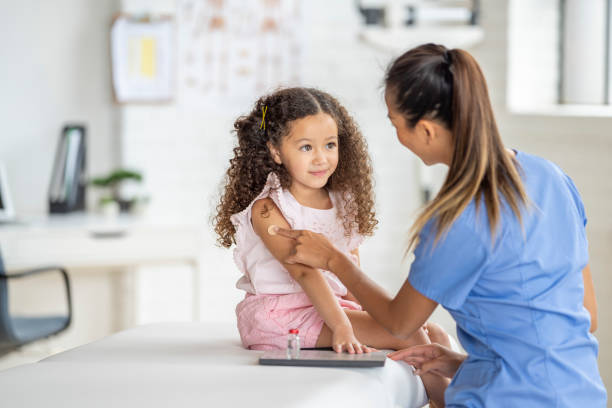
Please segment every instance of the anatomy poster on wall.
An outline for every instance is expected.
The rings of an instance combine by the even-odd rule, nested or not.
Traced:
[[[301,84],[304,46],[301,1],[297,0],[179,0],[177,4],[177,13],[180,103],[194,108],[225,109],[235,109],[237,103],[242,106],[251,103],[258,95],[282,85],[297,85]]]

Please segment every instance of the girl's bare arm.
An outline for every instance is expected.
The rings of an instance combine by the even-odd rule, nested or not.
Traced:
[[[252,210],[252,217],[251,221],[254,229],[274,257],[282,263],[289,273],[300,285],[311,301],[316,309],[332,332],[336,330],[341,326],[352,327],[346,314],[339,305],[332,291],[320,270],[303,265],[294,265],[283,263],[282,260],[288,257],[291,249],[291,243],[282,237],[270,235],[268,229],[270,225],[277,225],[286,228],[291,228],[275,204],[270,198],[265,198],[254,203]]]
[[[349,300],[359,304],[360,303],[352,293],[347,288],[347,295],[343,297],[347,300]],[[360,266],[360,259],[359,250],[357,247],[355,250],[351,251],[351,254],[355,255],[357,259],[357,265]]]
[[[290,230],[285,227],[271,229],[270,233],[286,238],[289,244],[289,256],[282,259],[289,264],[307,264],[313,267],[329,270],[336,274],[349,290],[360,302],[363,308],[379,323],[395,336],[399,338],[408,338],[424,324],[437,306],[436,302],[424,296],[416,290],[406,281],[395,297],[391,297],[344,254],[335,248],[323,235],[314,233],[310,231]]]

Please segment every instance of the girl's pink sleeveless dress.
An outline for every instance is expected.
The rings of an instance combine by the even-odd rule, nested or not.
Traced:
[[[364,237],[354,230],[347,237],[342,222],[344,201],[340,193],[330,192],[333,208],[326,210],[315,209],[299,204],[289,191],[281,187],[279,179],[275,173],[270,173],[262,191],[245,210],[232,216],[231,220],[236,229],[236,246],[234,252],[234,261],[243,275],[238,281],[236,286],[246,292],[245,299],[236,306],[238,327],[243,345],[248,348],[260,350],[286,348],[288,329],[299,328],[302,347],[314,347],[324,323],[309,299],[300,286],[289,274],[282,264],[273,257],[252,227],[251,218],[252,205],[255,201],[268,197],[273,200],[292,229],[306,229],[323,234],[339,249],[357,262],[357,257],[350,252],[358,248]],[[335,275],[327,270],[322,273],[342,308],[356,310],[361,310],[361,305],[341,298],[347,294],[347,289]]]

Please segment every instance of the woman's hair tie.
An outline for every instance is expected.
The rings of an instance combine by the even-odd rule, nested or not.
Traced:
[[[452,59],[451,50],[447,49],[446,49],[443,54],[443,59],[445,63],[446,64],[450,67],[452,64]]]

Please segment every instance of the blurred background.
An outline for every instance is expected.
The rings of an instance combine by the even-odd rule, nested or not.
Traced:
[[[480,63],[486,77],[501,133],[507,146],[544,157],[557,163],[575,182],[586,204],[592,273],[599,307],[600,370],[606,384],[612,384],[611,279],[607,272],[612,259],[612,114],[610,0],[484,0],[480,1],[318,0],[60,0],[52,2],[2,0],[0,51],[0,199],[0,254],[7,274],[54,264],[64,267],[71,277],[72,324],[57,336],[30,344],[0,358],[0,369],[27,363],[136,325],[165,321],[235,321],[234,308],[244,294],[234,287],[239,276],[230,250],[219,248],[210,223],[234,143],[233,120],[248,111],[258,96],[281,85],[314,86],[334,94],[356,119],[367,140],[373,160],[379,229],[360,249],[363,269],[394,294],[407,276],[411,259],[402,257],[410,223],[419,207],[436,192],[445,174],[445,167],[424,168],[410,152],[400,148],[386,116],[381,84],[389,61],[414,45],[433,42],[469,50]],[[59,273],[11,280],[0,301],[12,316],[67,314],[65,291]],[[433,318],[454,334],[454,325],[445,311],[437,310]]]

